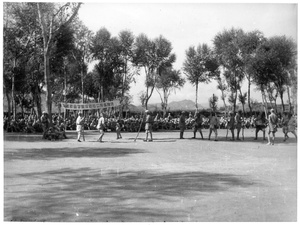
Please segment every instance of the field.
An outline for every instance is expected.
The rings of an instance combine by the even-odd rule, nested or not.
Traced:
[[[154,142],[143,142],[144,133],[140,133],[138,139],[134,142],[137,133],[122,133],[123,138],[116,141],[116,134],[109,132],[104,135],[104,143],[97,142],[98,135],[97,131],[85,131],[85,142],[76,142],[76,132],[72,131],[67,132],[68,139],[57,141],[43,141],[40,135],[32,135],[4,133],[4,221],[91,222],[175,222],[179,221],[188,222],[268,222],[297,221],[297,143],[292,134],[285,144],[281,131],[277,133],[275,146],[267,146],[260,132],[258,141],[253,141],[254,129],[245,130],[245,140],[232,142],[225,139],[226,130],[219,130],[219,142],[207,140],[208,130],[204,130],[205,141],[200,139],[198,133],[196,139],[191,139],[192,131],[186,131],[183,140],[178,139],[179,132],[154,132]]]

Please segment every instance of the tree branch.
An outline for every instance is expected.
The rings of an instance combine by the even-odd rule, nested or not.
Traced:
[[[82,3],[78,3],[77,8],[76,6],[75,10],[72,15],[63,25],[67,26],[68,24],[72,22],[73,19],[77,14]]]

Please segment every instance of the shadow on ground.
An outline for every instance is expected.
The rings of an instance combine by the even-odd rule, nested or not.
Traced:
[[[17,194],[9,192],[11,186],[5,186],[4,217],[4,221],[37,221],[70,222],[75,221],[86,222],[90,221],[97,222],[101,222],[110,221],[119,222],[123,221],[127,222],[176,221],[187,221],[187,215],[191,209],[191,203],[197,198],[200,203],[202,198],[215,192],[227,192],[234,188],[244,188],[258,184],[245,177],[225,174],[201,172],[159,173],[140,171],[110,171],[92,170],[88,168],[83,168],[75,170],[67,168],[44,172],[36,172],[16,175],[22,179],[28,179],[33,183],[39,181],[39,184],[31,187],[19,188]]]
[[[10,151],[6,150],[4,153],[4,161],[13,160],[44,160],[64,158],[83,158],[88,157],[97,158],[104,158],[123,157],[132,154],[143,153],[147,152],[145,150],[126,148],[115,148],[103,147],[99,146],[99,148],[88,147],[66,148],[39,148],[41,149],[36,148],[30,149],[18,149]]]
[[[11,132],[13,133],[4,132],[4,141],[11,142],[9,141],[18,142],[47,142],[51,143],[53,141],[42,139],[42,133],[25,133]],[[77,135],[76,131],[67,131],[66,133],[67,139],[61,139],[53,142],[66,141],[68,141],[68,139],[72,139],[76,140],[77,139]],[[99,135],[99,132],[93,130],[89,130],[85,132],[85,138],[88,139],[91,137],[93,137],[96,141]]]

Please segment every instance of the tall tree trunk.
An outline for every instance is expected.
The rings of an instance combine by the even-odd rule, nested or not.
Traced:
[[[269,101],[273,109],[273,106],[274,108],[272,98],[269,97]]]
[[[13,67],[12,82],[12,100],[11,98],[12,102],[13,118],[16,119],[16,110],[15,95],[15,81],[16,65],[16,59],[14,59],[13,63]]]
[[[67,101],[67,96],[66,98],[67,92],[67,75],[65,67],[64,69],[64,88],[63,86],[64,90],[64,100],[63,100],[65,104]],[[65,108],[64,108],[64,121],[66,118],[67,109]]]
[[[45,50],[44,48],[44,75],[46,94],[46,103],[48,116],[50,124],[50,127],[52,127],[52,90],[50,80],[50,65],[49,60],[50,58],[47,47]]]
[[[153,93],[153,91],[155,87],[155,80],[152,85],[153,86],[148,86],[148,82],[147,85],[147,89],[145,103],[145,108],[147,111],[148,106],[148,102],[150,99]],[[149,78],[151,75],[153,79],[155,79],[154,75],[154,71],[150,69],[145,68],[146,78],[148,81],[149,79]],[[149,94],[149,90],[150,88],[150,92]]]
[[[41,93],[38,87],[37,88],[38,93],[37,91],[36,101],[37,109],[37,114],[39,118],[42,116],[42,106]]]
[[[84,103],[84,70],[83,72],[84,69],[82,65],[81,72],[81,77],[82,91],[82,103]]]
[[[288,99],[290,110],[289,109],[290,113],[292,110],[292,106],[291,102],[290,93],[289,86],[287,86],[287,88]]]
[[[166,116],[168,104],[168,97],[166,95],[165,100],[165,115],[163,116]]]
[[[286,111],[285,110],[283,98],[283,91],[280,91],[279,93],[280,95],[282,107],[282,112]]]
[[[21,100],[21,113],[23,119],[24,117],[24,107]]]
[[[261,89],[262,99],[263,105],[265,114],[265,118],[268,119],[268,117],[267,110],[268,112],[266,98],[265,93],[263,88]]]
[[[250,90],[251,84],[250,80],[250,76],[249,74],[248,85],[248,105],[250,112],[251,116],[252,115],[252,111],[251,102],[250,95],[251,91]]]
[[[225,97],[222,96],[223,103],[224,105],[225,111],[227,111],[227,106],[225,101]],[[223,94],[222,93],[222,95],[223,95]]]
[[[147,86],[146,96],[145,97],[144,102],[144,106],[147,111],[148,107],[148,102],[149,100],[148,93],[149,89],[148,91],[149,87]]]
[[[38,117],[39,118],[40,118],[42,114],[41,105],[41,98],[39,89],[38,84],[35,84],[31,91],[32,96],[35,107],[36,105],[37,110],[36,114]]]
[[[100,98],[103,103],[105,99],[104,98],[104,92],[103,88],[104,90],[103,86],[103,82],[101,85],[100,93],[101,97]]]
[[[145,100],[144,107],[145,105],[145,110],[149,109],[148,108],[148,98],[146,98]]]
[[[243,110],[243,115],[245,115],[245,104],[244,103],[242,104]]]
[[[245,115],[245,103],[244,98],[242,102],[241,102],[243,110],[243,115]],[[240,87],[239,89],[240,95],[241,96],[243,97],[242,91]]]
[[[196,111],[198,111],[198,80],[196,83],[196,94],[195,103]]]
[[[53,30],[52,23],[54,21],[51,21],[49,35],[48,37],[47,27],[44,16],[43,15],[42,9],[40,7],[40,3],[37,3],[38,14],[39,16],[39,20],[42,32],[43,40],[43,44],[44,64],[44,75],[46,94],[46,103],[49,121],[50,123],[50,127],[52,127],[52,93],[50,81],[50,67],[49,62],[50,56],[49,54],[52,37],[52,28]]]
[[[163,114],[163,119],[165,117],[167,113],[168,99],[168,95],[167,90],[163,90],[164,94],[164,98],[163,96],[164,100],[163,105],[164,105]]]
[[[148,103],[152,95],[154,90],[154,86],[153,85],[150,89],[150,93],[148,93],[148,87],[147,90],[147,96],[146,97],[145,104],[146,110],[148,107]]]
[[[236,88],[234,100],[234,105],[233,112],[236,112],[236,107],[237,99],[238,93],[237,95],[238,90]]]
[[[36,110],[35,112],[34,106],[31,110],[31,115],[37,115]]]
[[[8,120],[10,123],[11,119],[11,106],[10,101],[11,101],[8,90],[6,90],[6,95],[8,107]]]
[[[234,89],[235,87],[235,94],[234,103],[234,107],[233,111],[235,114],[236,110],[236,105],[237,99],[238,93],[237,95],[238,91],[237,84],[236,71],[234,71],[235,86]]]
[[[120,118],[123,118],[124,101],[125,91],[125,86],[127,71],[127,59],[125,59],[124,69],[123,73],[122,86],[121,99],[120,103],[119,112]]]
[[[221,92],[222,94],[222,98],[225,109],[225,111],[227,111],[227,107],[225,99],[224,91],[222,88]]]

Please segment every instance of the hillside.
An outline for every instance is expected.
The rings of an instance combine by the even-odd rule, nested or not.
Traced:
[[[173,101],[168,104],[168,111],[177,111],[184,110],[188,111],[195,110],[195,102],[191,100],[183,100],[179,101]],[[148,105],[148,109],[154,111],[161,110],[161,103],[156,103],[154,104],[150,104]],[[198,107],[200,110],[204,108],[208,108],[208,104],[198,104]],[[142,108],[140,105],[139,108]]]

